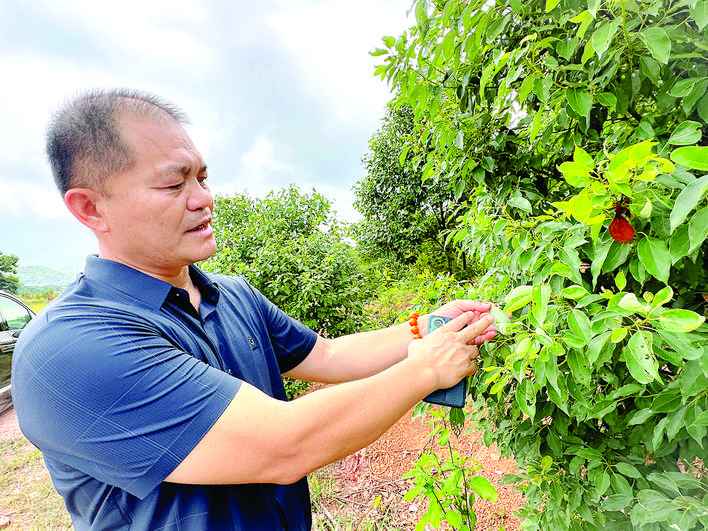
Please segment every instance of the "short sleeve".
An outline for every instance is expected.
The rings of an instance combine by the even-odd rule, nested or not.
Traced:
[[[117,486],[138,497],[144,497],[169,475],[188,454],[217,420],[238,391],[241,381],[206,364],[176,347],[147,322],[130,315],[109,316],[86,319],[85,314],[63,315],[49,324],[45,315],[26,332],[17,346],[15,371],[13,375],[13,394],[23,434],[47,455],[111,485]]]

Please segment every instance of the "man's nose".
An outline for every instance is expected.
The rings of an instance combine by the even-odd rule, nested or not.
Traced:
[[[190,192],[187,203],[187,208],[190,210],[200,210],[206,208],[211,208],[213,204],[213,199],[210,191],[207,185],[199,182],[195,179],[191,184],[190,188]]]

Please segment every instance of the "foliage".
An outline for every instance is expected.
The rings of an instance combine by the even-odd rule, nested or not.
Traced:
[[[708,120],[706,9],[704,0],[661,2],[657,0],[616,2],[564,0],[494,2],[453,0],[438,3],[441,9],[429,10],[421,0],[414,5],[418,25],[398,37],[384,37],[385,47],[372,53],[385,59],[376,71],[399,91],[398,103],[411,106],[424,129],[419,142],[427,148],[416,157],[423,166],[423,177],[447,180],[456,191],[473,184],[483,184],[503,199],[516,194],[530,200],[554,195],[564,183],[556,166],[572,155],[576,144],[590,152],[613,151],[631,143],[653,138],[676,145],[691,145],[702,139],[706,143],[705,125]]]
[[[429,422],[432,427],[428,446],[415,463],[413,469],[402,477],[414,479],[414,486],[406,493],[405,500],[411,500],[421,495],[427,498],[429,502],[428,511],[416,526],[416,530],[427,529],[428,525],[435,529],[440,529],[442,522],[447,522],[453,529],[467,531],[475,529],[477,518],[472,508],[476,497],[497,501],[497,491],[485,477],[473,474],[483,467],[470,458],[463,455],[452,445],[450,437],[455,428],[450,425],[445,414],[441,410],[432,409],[428,411],[432,417]],[[431,446],[436,444],[444,450],[448,457],[441,457],[438,452]]]
[[[400,263],[409,264],[424,258],[427,266],[443,270],[452,270],[456,253],[445,248],[443,232],[449,227],[449,220],[456,207],[453,192],[446,181],[423,180],[420,164],[412,164],[415,151],[428,149],[416,145],[423,129],[415,124],[412,110],[407,106],[388,108],[381,128],[370,140],[369,151],[363,159],[367,174],[354,188],[356,199],[354,205],[364,218],[356,227],[356,238],[364,253],[378,258],[389,257]],[[423,253],[421,247],[429,250]]]
[[[19,259],[17,256],[10,254],[5,254],[0,251],[0,289],[9,293],[16,294],[19,288],[19,278],[17,275],[17,264]]]
[[[449,237],[487,270],[467,296],[505,302],[496,316],[503,335],[485,348],[483,368],[473,379],[474,419],[485,432],[486,442],[514,455],[523,471],[511,480],[520,483],[528,502],[524,512],[526,529],[703,529],[708,523],[708,475],[705,469],[708,417],[708,327],[704,324],[708,222],[708,95],[706,1],[579,2],[572,0],[490,2],[450,0],[430,8],[420,1],[415,6],[417,25],[398,38],[385,37],[385,48],[373,52],[386,60],[377,71],[399,91],[398,103],[410,105],[426,129],[421,141],[430,144],[423,167],[424,178],[450,181],[453,187],[476,186]],[[620,216],[632,225],[634,236],[628,243],[615,241],[607,228]]]
[[[346,228],[332,217],[328,200],[318,193],[304,194],[292,186],[276,193],[272,192],[264,199],[253,199],[245,195],[219,196],[215,199],[215,214],[214,221],[218,250],[204,265],[205,269],[229,275],[243,275],[268,298],[286,312],[320,333],[335,336],[359,330],[363,321],[364,306],[370,297],[369,283],[360,269],[354,249],[346,242]]]

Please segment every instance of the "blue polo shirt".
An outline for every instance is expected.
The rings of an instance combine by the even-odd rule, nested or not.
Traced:
[[[203,273],[193,265],[189,271],[203,298],[198,312],[191,306],[187,292],[113,261],[89,256],[84,273],[28,325],[19,341],[13,358],[13,398],[21,428],[26,437],[41,450],[54,485],[64,499],[75,529],[196,530],[307,530],[312,523],[306,478],[292,485],[255,484],[199,486],[162,482],[197,444],[224,411],[244,380],[276,399],[286,400],[281,374],[295,367],[308,355],[317,340],[315,333],[277,308],[243,279]]]

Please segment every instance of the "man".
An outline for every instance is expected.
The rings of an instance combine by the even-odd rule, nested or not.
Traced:
[[[443,306],[437,313],[456,319],[428,335],[424,316],[419,320],[423,338],[415,340],[407,324],[327,341],[283,313],[244,280],[203,273],[193,265],[216,252],[211,222],[213,202],[206,183],[206,165],[182,125],[185,119],[179,110],[151,95],[127,90],[89,92],[62,108],[48,129],[47,149],[57,184],[71,213],[97,236],[100,257],[89,257],[83,274],[30,325],[18,342],[13,369],[14,400],[22,431],[42,452],[54,484],[64,499],[76,529],[264,529],[310,529],[310,513],[306,474],[371,443],[422,398],[434,390],[451,386],[474,371],[478,344],[495,336],[488,304],[460,300]],[[287,402],[280,374],[311,381],[342,383]]]

